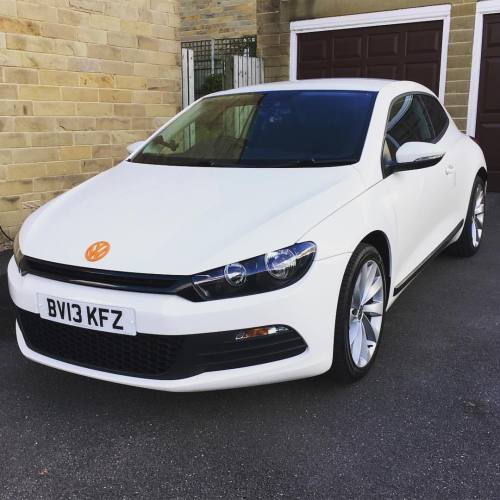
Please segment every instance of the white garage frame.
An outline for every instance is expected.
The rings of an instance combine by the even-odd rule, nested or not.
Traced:
[[[482,51],[483,28],[484,16],[488,14],[493,14],[500,13],[500,0],[484,0],[476,3],[476,11],[473,46],[471,74],[469,95],[467,123],[467,134],[474,137],[476,131],[477,111],[479,88]]]
[[[388,25],[432,21],[443,21],[443,28],[439,88],[439,100],[444,103],[450,24],[451,4],[412,8],[378,12],[296,21],[290,22],[290,80],[297,80],[297,35],[303,33],[334,30]],[[492,0],[499,3],[499,0]]]

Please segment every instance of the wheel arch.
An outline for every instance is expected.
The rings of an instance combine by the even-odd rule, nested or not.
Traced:
[[[389,240],[385,232],[380,230],[376,230],[371,232],[364,237],[360,243],[364,243],[369,244],[375,247],[380,254],[385,267],[387,284],[387,297],[390,292],[391,288],[392,264],[391,248]]]

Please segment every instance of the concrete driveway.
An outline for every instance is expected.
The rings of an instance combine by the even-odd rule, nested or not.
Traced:
[[[404,498],[499,498],[500,480],[500,195],[489,195],[484,246],[476,257],[465,261],[443,254],[419,277],[388,314],[383,344],[375,367],[363,381],[351,386],[334,385],[327,376],[278,385],[208,393],[176,394],[140,390],[87,379],[46,368],[25,360],[17,350],[5,276],[0,281],[0,499],[46,498],[276,498],[389,497]],[[0,255],[3,274],[8,254]]]

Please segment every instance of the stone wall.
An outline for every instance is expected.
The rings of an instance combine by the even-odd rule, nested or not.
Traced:
[[[181,26],[181,41],[204,40],[214,38],[232,38],[256,34],[256,0],[181,0],[180,4]]]
[[[180,97],[179,43],[178,38],[179,16],[177,0],[18,0],[0,0],[0,224],[12,237],[24,219],[35,207],[123,159],[126,145],[144,138],[179,109]]]
[[[290,43],[289,26],[290,21],[398,9],[425,6],[448,3],[452,5],[445,102],[447,108],[461,129],[465,131],[472,52],[472,47],[476,0],[452,0],[448,2],[436,0],[274,0],[257,0],[258,55],[264,58],[265,74],[266,81],[289,80],[289,47]]]

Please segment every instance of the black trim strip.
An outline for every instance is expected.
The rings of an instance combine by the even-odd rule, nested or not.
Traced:
[[[147,293],[178,295],[182,296],[192,301],[202,301],[194,289],[190,276],[135,273],[89,268],[55,263],[27,256],[23,256],[18,265],[22,274],[29,274],[53,280],[79,285],[110,289]]]
[[[399,284],[394,288],[393,296],[395,297],[413,281],[416,277],[431,260],[443,251],[446,246],[447,246],[460,230],[463,226],[464,220],[462,219],[453,230],[437,248],[420,263],[418,267]]]

